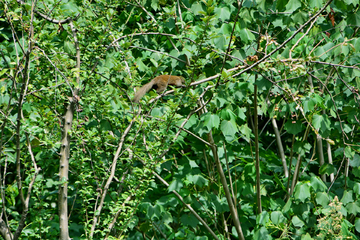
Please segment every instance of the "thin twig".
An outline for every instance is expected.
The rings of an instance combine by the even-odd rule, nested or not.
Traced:
[[[117,162],[118,159],[124,143],[127,135],[132,127],[137,118],[137,117],[134,117],[125,130],[121,138],[116,152],[113,158],[113,160],[110,174],[103,189],[100,202],[98,208],[97,206],[96,213],[98,214],[94,214],[93,221],[93,223],[91,227],[90,238],[92,238],[95,230],[95,228],[98,222],[98,217],[100,216],[106,195],[110,185],[115,175],[116,168]],[[138,116],[140,113],[140,107],[137,115]]]
[[[254,68],[258,65],[263,62],[268,58],[274,54],[279,50],[282,48],[289,42],[300,32],[309,24],[323,12],[326,8],[332,1],[333,0],[329,0],[324,6],[324,7],[320,9],[317,13],[304,24],[290,37],[286,40],[280,45],[275,49],[273,51],[266,55],[261,59],[250,66],[246,68],[242,71],[232,76],[234,77],[238,76],[249,70]]]

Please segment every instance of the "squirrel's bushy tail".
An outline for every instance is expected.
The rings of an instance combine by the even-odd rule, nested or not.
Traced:
[[[133,97],[133,102],[138,103],[141,98],[152,88],[154,83],[153,82],[153,81],[150,82],[141,87],[135,94],[134,99]]]

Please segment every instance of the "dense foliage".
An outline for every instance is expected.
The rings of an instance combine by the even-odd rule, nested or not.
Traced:
[[[80,1],[76,0],[54,1],[1,1],[0,44],[0,183],[1,197],[0,234],[3,239],[291,239],[357,239],[360,234],[360,94],[360,8],[358,0],[325,1],[321,0],[223,0],[176,0]],[[159,95],[150,90],[136,105],[131,100],[137,89],[154,77],[163,74],[184,76],[187,86]]]

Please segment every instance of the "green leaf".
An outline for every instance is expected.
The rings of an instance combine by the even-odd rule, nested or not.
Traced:
[[[230,137],[228,138],[233,139],[237,131],[237,127],[235,122],[233,121],[222,120],[220,128],[222,132],[225,137]]]
[[[183,225],[184,224],[186,226],[190,226],[194,228],[198,225],[199,221],[193,214],[183,214],[180,219]]]
[[[305,224],[299,217],[295,216],[292,218],[292,222],[294,226],[300,228],[304,226]]]
[[[324,115],[318,115],[316,114],[313,116],[312,123],[315,129],[320,129],[320,127],[322,131],[324,131],[330,128],[330,125],[331,123],[327,115],[323,114]]]
[[[308,99],[304,101],[303,102],[303,108],[305,113],[311,112],[313,111],[316,104],[315,100],[311,98],[309,99]]]
[[[156,12],[158,10],[159,6],[159,0],[151,0],[151,6]]]
[[[312,8],[316,8],[320,9],[323,5],[323,1],[321,0],[312,0],[310,1],[309,2],[309,6]]]
[[[327,187],[323,181],[317,176],[312,176],[310,182],[311,187],[316,191],[320,191],[323,192],[327,190]]]
[[[22,107],[24,111],[28,112],[26,113],[31,113],[32,109],[31,106],[32,105],[28,103],[24,103]]]
[[[245,115],[246,111],[246,109],[244,106],[243,108],[237,107],[235,112],[237,116],[238,117],[242,120],[246,120],[246,113]]]
[[[216,105],[218,108],[222,108],[225,104],[226,102],[227,104],[227,100],[223,98],[217,97],[215,100]]]
[[[83,228],[83,226],[76,223],[71,223],[69,227],[69,228],[71,231],[80,232]]]
[[[194,3],[196,4],[192,4],[191,7],[191,11],[196,15],[203,15],[205,13],[205,9],[201,3]]]
[[[358,10],[357,12],[353,14],[349,14],[347,20],[348,24],[358,25],[359,27],[360,23],[360,13]]]
[[[235,113],[231,110],[228,108],[224,109],[220,112],[220,117],[225,120],[232,121],[230,120],[235,121],[236,117]]]
[[[47,179],[46,180],[45,186],[48,188],[52,188],[53,186],[58,184],[58,182],[57,182],[52,179],[49,178]]]
[[[225,197],[224,196],[221,200],[217,195],[211,193],[210,195],[211,197],[211,202],[214,208],[217,212],[221,213],[229,211],[228,203],[227,202]]]
[[[360,233],[360,218],[356,218],[355,221],[355,225],[354,223],[356,231]]]
[[[223,69],[223,71],[221,73],[221,78],[226,79],[232,75],[225,69]]]
[[[324,99],[318,94],[313,94],[312,98],[316,103],[317,104],[323,105],[322,106],[323,108]]]
[[[101,120],[100,124],[100,128],[102,131],[111,130],[112,130],[111,126],[109,122],[109,121],[102,119],[104,120]]]
[[[306,22],[307,19],[308,21],[308,13],[304,12],[297,12],[292,15],[292,20],[297,23],[300,24],[302,24]],[[300,45],[298,49],[302,47],[302,45]]]
[[[154,205],[149,204],[147,210],[146,215],[147,213],[148,218],[153,219],[155,217],[159,218],[161,217],[161,213],[162,213],[160,205],[157,205],[157,204],[153,206]]]
[[[291,134],[294,134],[295,135],[302,131],[302,127],[303,125],[301,121],[299,120],[295,121],[295,122],[292,120],[288,120],[285,124],[285,130]]]
[[[293,200],[289,199],[284,206],[282,210],[283,210],[284,213],[286,213],[290,211],[292,205],[292,201]]]
[[[273,85],[268,79],[264,78],[261,78],[257,80],[255,84],[258,86],[258,90],[262,90],[265,91],[271,88]]]
[[[180,191],[183,186],[183,184],[181,180],[180,179],[176,179],[174,180],[170,183],[168,188],[168,192],[175,191],[173,190],[177,191]]]
[[[360,183],[358,182],[354,183],[354,185],[353,190],[356,195],[360,195]]]
[[[214,11],[215,15],[216,13],[216,18],[223,20],[221,21],[226,21],[230,19],[231,14],[228,7],[216,7]]]
[[[110,69],[114,67],[114,61],[113,54],[107,54],[106,57],[104,66]]]
[[[331,164],[325,163],[327,164],[322,165],[319,170],[320,175],[321,174],[325,174],[330,175],[331,173],[335,173],[336,171],[335,167]]]
[[[248,126],[247,124],[244,124],[240,126],[239,131],[240,129],[241,135],[242,133],[249,142],[250,140],[251,130]]]
[[[161,108],[156,108],[152,109],[151,114],[151,116],[156,117],[162,117],[165,113],[166,109],[163,107],[159,107]]]
[[[40,114],[39,116],[38,112],[34,112],[30,113],[30,114],[29,118],[35,122],[40,118]]]
[[[252,239],[255,240],[271,240],[272,238],[268,231],[265,227],[262,227],[256,231]]]
[[[308,184],[306,183],[298,183],[296,186],[294,194],[294,198],[297,199],[298,199],[302,202],[306,202],[304,201],[308,198],[310,198],[310,189]]]
[[[226,40],[225,36],[221,35],[222,36],[219,36],[213,40],[214,44],[216,48],[221,50],[224,51],[226,50],[228,43],[227,38]]]
[[[174,220],[172,216],[169,212],[163,212],[160,219],[163,223],[167,225],[168,224],[174,222]]]
[[[275,211],[271,213],[271,220],[275,225],[279,225],[281,223],[285,223],[286,221],[286,219],[281,211]]]
[[[289,0],[289,1],[286,5],[286,11],[289,12],[293,12],[299,8],[301,7],[301,1],[297,0]]]
[[[257,225],[261,225],[265,226],[269,221],[269,213],[265,211],[262,211],[259,215],[258,214],[256,219]]]
[[[143,72],[147,71],[148,68],[147,67],[139,57],[136,62],[136,65],[139,70]]]
[[[213,127],[214,128],[218,129],[220,123],[220,119],[218,115],[208,113],[208,114],[205,115],[204,120],[204,126],[206,126],[210,131]]]
[[[208,184],[208,180],[203,177],[204,176],[198,175],[194,175],[188,174],[187,177],[186,177],[189,182],[193,183],[198,186],[200,187],[207,186]]]
[[[308,232],[307,234],[306,232],[306,235],[302,235],[301,238],[301,240],[313,240],[313,239]]]
[[[353,152],[350,146],[348,146],[346,147],[344,152],[346,157],[348,158],[352,158],[355,154],[354,150]]]
[[[354,191],[350,190],[351,191],[345,190],[343,194],[343,196],[340,201],[345,205],[351,202],[354,202],[353,197],[353,192]]]
[[[64,50],[67,54],[72,55],[74,55],[76,51],[75,50],[74,44],[72,42],[66,41],[64,43]]]
[[[352,167],[359,167],[360,165],[360,155],[359,155],[355,153],[352,159],[351,157],[349,160],[349,165]]]
[[[355,217],[359,212],[360,214],[360,208],[359,204],[360,205],[359,201],[355,202],[352,202],[347,204],[346,206],[347,212],[354,215]]]
[[[197,168],[200,166],[195,162],[197,161],[190,160],[189,158],[189,164],[191,168]]]
[[[229,43],[230,37],[227,36],[229,36],[231,35],[233,28],[233,24],[224,23],[219,30],[218,33],[219,34],[222,36],[224,36],[226,41],[226,48],[227,48]],[[232,75],[225,70],[227,69],[223,69],[221,76],[225,79],[226,79]],[[225,72],[226,74],[223,73]],[[226,35],[227,37],[225,37]]]
[[[319,192],[317,193],[316,194],[316,198],[315,196],[316,203],[324,207],[328,205],[330,201],[329,195],[324,192]]]
[[[240,37],[241,41],[245,42],[246,43],[250,42],[255,40],[255,38],[254,34],[249,31],[250,30],[246,28],[242,28],[241,30],[240,28]]]
[[[147,232],[151,229],[150,222],[143,222],[145,223],[141,223],[140,227],[139,227],[141,231],[146,232]]]
[[[277,18],[273,21],[272,20],[272,25],[275,27],[280,27],[281,28],[285,27],[284,22],[283,24],[283,19]],[[277,3],[279,2],[281,1],[277,1]]]
[[[358,168],[353,168],[353,169],[352,173],[355,174],[353,175],[359,178],[360,176],[360,167],[356,167]]]
[[[188,129],[197,124],[198,123],[198,119],[193,115],[192,115],[185,125],[184,127],[187,129]],[[182,124],[182,121],[181,122]]]
[[[358,38],[354,40],[354,44],[353,44],[355,48],[355,51],[360,52],[360,38]],[[359,83],[358,86],[359,88]]]
[[[353,226],[350,222],[345,219],[345,220],[341,222],[341,234],[344,236],[351,236],[354,240],[356,236],[350,233],[352,232],[348,231],[351,230],[349,229],[353,227]]]
[[[70,13],[76,14],[79,13],[79,7],[73,2],[70,1],[65,4],[61,5],[61,7],[60,8],[64,10],[68,10],[69,14]],[[65,15],[68,16],[68,14]]]

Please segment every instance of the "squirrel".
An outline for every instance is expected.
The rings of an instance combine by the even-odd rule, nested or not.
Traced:
[[[160,75],[151,80],[150,82],[142,86],[135,94],[134,99],[133,97],[133,102],[138,103],[139,101],[150,89],[155,88],[158,94],[162,93],[165,89],[166,89],[167,85],[173,85],[179,87],[184,87],[185,80],[184,78],[180,76],[164,75]]]

